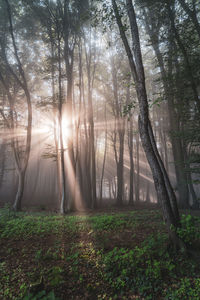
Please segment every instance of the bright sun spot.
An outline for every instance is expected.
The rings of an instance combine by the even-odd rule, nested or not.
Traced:
[[[34,130],[34,133],[37,134],[47,134],[53,137],[56,132],[57,139],[59,139],[59,135],[60,129],[58,119],[54,120],[56,121],[52,121],[52,119],[48,118],[44,118],[46,119],[41,120],[40,125],[36,126]],[[62,122],[62,127],[63,137],[64,143],[71,135],[69,124],[67,117],[63,117]]]

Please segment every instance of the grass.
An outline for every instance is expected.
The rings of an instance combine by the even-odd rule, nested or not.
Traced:
[[[22,213],[16,214],[5,208],[0,211],[0,299],[93,299],[200,299],[200,270],[198,258],[185,257],[181,254],[177,255],[168,247],[168,239],[160,212],[156,210],[142,210],[95,214],[89,215],[64,216],[40,214],[36,213],[30,214]],[[200,217],[182,216],[183,229],[178,233],[191,247],[199,248],[200,234]]]

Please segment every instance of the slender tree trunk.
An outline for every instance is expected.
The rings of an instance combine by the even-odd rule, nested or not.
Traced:
[[[51,56],[52,60],[51,65],[51,83],[52,97],[53,117],[53,127],[55,148],[56,158],[57,179],[58,193],[59,201],[61,198],[61,177],[60,179],[61,173],[61,166],[60,164],[61,160],[59,152],[59,147],[58,143],[59,141],[58,122],[58,117],[59,111],[56,104],[55,84],[55,64],[54,66],[55,54],[54,43],[53,38],[51,24],[50,25],[49,29],[49,33],[51,48]]]
[[[147,181],[146,192],[146,197],[145,201],[146,203],[150,203],[150,199],[149,190],[150,186],[149,185],[149,181]]]
[[[134,164],[133,153],[133,121],[131,113],[129,113],[129,118],[128,139],[129,157],[130,165],[129,184],[129,205],[131,205],[131,207],[134,203],[134,194],[133,185],[135,185],[136,187],[135,176]],[[130,83],[131,77],[129,76],[127,85],[126,94],[126,103],[128,106],[131,102],[130,95]]]
[[[90,172],[91,192],[91,201],[90,206],[93,210],[97,205],[96,188],[96,159],[95,146],[94,125],[93,112],[92,93],[94,78],[96,68],[96,64],[92,67],[91,62],[92,56],[96,57],[96,53],[92,54],[91,41],[91,37],[90,35],[89,45],[89,49],[87,52],[86,45],[85,46],[86,65],[87,69],[88,90],[88,112],[89,132],[89,138],[90,158]]]
[[[21,204],[24,191],[24,184],[25,176],[25,172],[21,171],[22,170],[17,170],[18,172],[18,187],[17,192],[13,206],[13,209],[16,211],[20,211],[21,209]]]
[[[63,214],[65,213],[66,201],[66,188],[65,169],[65,162],[64,151],[65,151],[63,143],[63,131],[62,122],[63,114],[62,109],[63,111],[62,87],[61,60],[61,49],[59,32],[57,32],[58,36],[58,83],[59,103],[59,118],[58,123],[59,121],[59,137],[60,155],[61,175],[61,192],[60,209],[60,213]]]
[[[114,107],[114,111],[116,120],[116,124],[115,122],[118,138],[119,142],[119,147],[117,152],[116,143],[116,134],[115,137],[114,149],[115,151],[115,157],[117,168],[117,200],[116,204],[120,207],[123,203],[124,189],[124,147],[125,125],[125,122],[123,118],[122,116],[121,118],[120,104],[118,92],[118,83],[117,72],[115,64],[113,57],[111,60],[112,76],[113,91],[114,101],[115,102]]]
[[[6,161],[5,163],[6,157],[5,159],[6,147],[5,141],[6,140],[2,139],[2,144],[0,150],[0,154],[1,158],[0,160],[1,164],[0,173],[0,190],[3,184],[5,168]]]
[[[128,144],[129,148],[129,152],[130,168],[130,172],[129,183],[130,187],[129,192],[129,205],[133,205],[134,201],[134,196],[133,183],[136,187],[135,176],[134,168],[133,153],[133,123],[132,116],[130,116],[129,127],[129,138],[128,136],[129,142]]]
[[[169,172],[169,167],[168,154],[167,143],[167,139],[166,132],[163,132],[162,135],[163,141],[162,143],[164,147],[164,151],[165,163],[165,167],[168,174]]]
[[[74,50],[76,43],[76,33],[71,34],[70,29],[70,24],[69,15],[70,5],[69,1],[64,1],[63,27],[64,31],[63,33],[64,47],[64,59],[67,78],[67,82],[66,111],[65,111],[68,122],[68,128],[69,134],[67,140],[67,146],[68,162],[66,172],[67,195],[68,199],[67,208],[69,211],[74,204],[74,193],[76,173],[75,160],[74,150],[73,131],[73,76],[74,54]],[[70,42],[70,37],[72,38]]]
[[[103,159],[102,170],[100,182],[100,207],[102,203],[103,184],[104,173],[105,167],[106,158],[107,150],[107,122],[106,107],[106,102],[105,105],[105,142],[104,155]]]
[[[119,135],[119,144],[120,142],[119,151],[119,159],[117,165],[117,205],[121,206],[123,204],[124,190],[124,176],[123,171],[124,173],[124,167],[123,163],[124,159],[124,132],[120,132]]]
[[[140,152],[140,148],[139,133],[137,133],[136,142],[136,171],[137,169],[136,178],[135,195],[135,199],[136,203],[139,203],[140,201],[140,154],[139,156]]]

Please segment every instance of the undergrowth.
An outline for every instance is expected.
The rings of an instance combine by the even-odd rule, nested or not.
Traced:
[[[163,230],[162,219],[158,211],[136,211],[121,213],[105,214],[89,216],[65,216],[38,214],[14,213],[8,206],[0,210],[0,299],[36,300],[41,299],[51,300],[60,299],[120,299],[177,299],[199,299],[200,291],[200,274],[199,263],[193,259],[169,250],[167,233]],[[176,233],[191,247],[198,245],[200,241],[200,218],[187,215],[183,215],[181,221],[182,226]]]

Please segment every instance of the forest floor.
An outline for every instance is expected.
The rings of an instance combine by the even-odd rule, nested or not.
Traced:
[[[14,213],[6,209],[0,209],[0,299],[82,299],[184,299],[200,299],[200,267],[199,258],[187,256],[183,253],[175,253],[169,246],[166,229],[160,211],[156,209],[125,209],[119,212],[115,209],[62,216],[45,213]],[[182,216],[182,228],[178,233],[190,248],[200,249],[200,217],[186,214]]]

